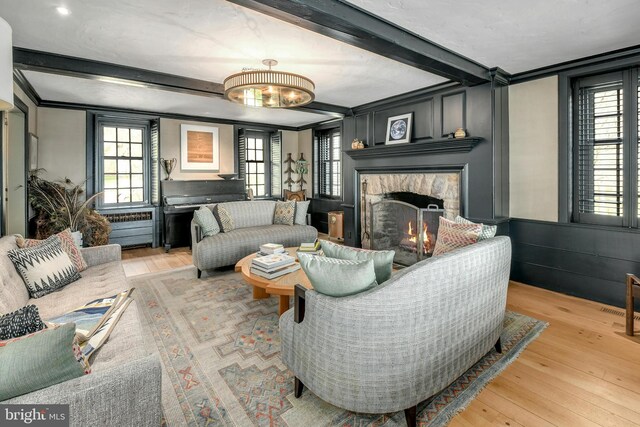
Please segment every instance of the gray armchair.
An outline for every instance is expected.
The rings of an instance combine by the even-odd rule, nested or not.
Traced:
[[[441,256],[423,261],[397,273],[385,283],[369,291],[349,297],[335,298],[322,295],[312,290],[302,291],[296,296],[296,309],[285,312],[280,320],[283,362],[292,370],[296,378],[295,394],[298,398],[304,385],[321,399],[346,410],[364,413],[386,413],[405,410],[408,425],[415,425],[417,404],[436,394],[461,375],[494,347],[500,352],[500,335],[503,326],[511,257],[511,245],[508,237],[496,237]]]

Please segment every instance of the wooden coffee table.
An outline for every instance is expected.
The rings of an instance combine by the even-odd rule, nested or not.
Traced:
[[[252,261],[256,256],[256,254],[251,254],[240,260],[235,266],[235,271],[240,272],[247,283],[253,286],[253,299],[263,299],[273,295],[279,296],[279,316],[289,309],[289,303],[290,297],[294,295],[294,289],[296,284],[300,284],[311,290],[312,286],[303,270],[301,269],[270,280],[260,276],[252,274],[250,270]],[[297,258],[296,252],[298,248],[296,247],[284,248],[290,256]]]

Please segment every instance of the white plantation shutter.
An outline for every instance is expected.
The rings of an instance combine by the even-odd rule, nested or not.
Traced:
[[[273,132],[270,138],[271,184],[271,196],[279,198],[282,197],[282,136],[281,132]]]

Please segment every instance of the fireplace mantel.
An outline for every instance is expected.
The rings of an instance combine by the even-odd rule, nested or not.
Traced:
[[[379,145],[362,149],[350,150],[345,150],[344,153],[354,159],[373,157],[380,157],[401,156],[421,154],[427,154],[463,152],[469,152],[479,143],[484,139],[477,137],[466,137],[460,138],[428,139],[417,142],[401,144],[387,145]]]

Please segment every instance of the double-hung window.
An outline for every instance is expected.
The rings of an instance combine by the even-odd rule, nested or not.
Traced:
[[[639,178],[638,159],[638,117],[639,89],[637,68],[607,74],[576,79],[573,83],[573,186],[573,221],[583,223],[615,226],[638,227],[638,182]]]
[[[342,189],[341,172],[341,136],[339,127],[331,129],[321,130],[315,132],[314,141],[314,195],[323,198],[340,198]]]
[[[252,191],[254,197],[260,198],[269,197],[282,197],[282,156],[281,133],[277,131],[273,132],[240,129],[238,133],[238,169],[240,177],[245,179],[247,189]]]
[[[98,118],[96,125],[96,191],[102,191],[103,195],[98,202],[101,207],[116,207],[149,204],[153,203],[157,197],[157,161],[153,161],[157,154],[157,123],[147,120],[132,120],[108,118]]]

